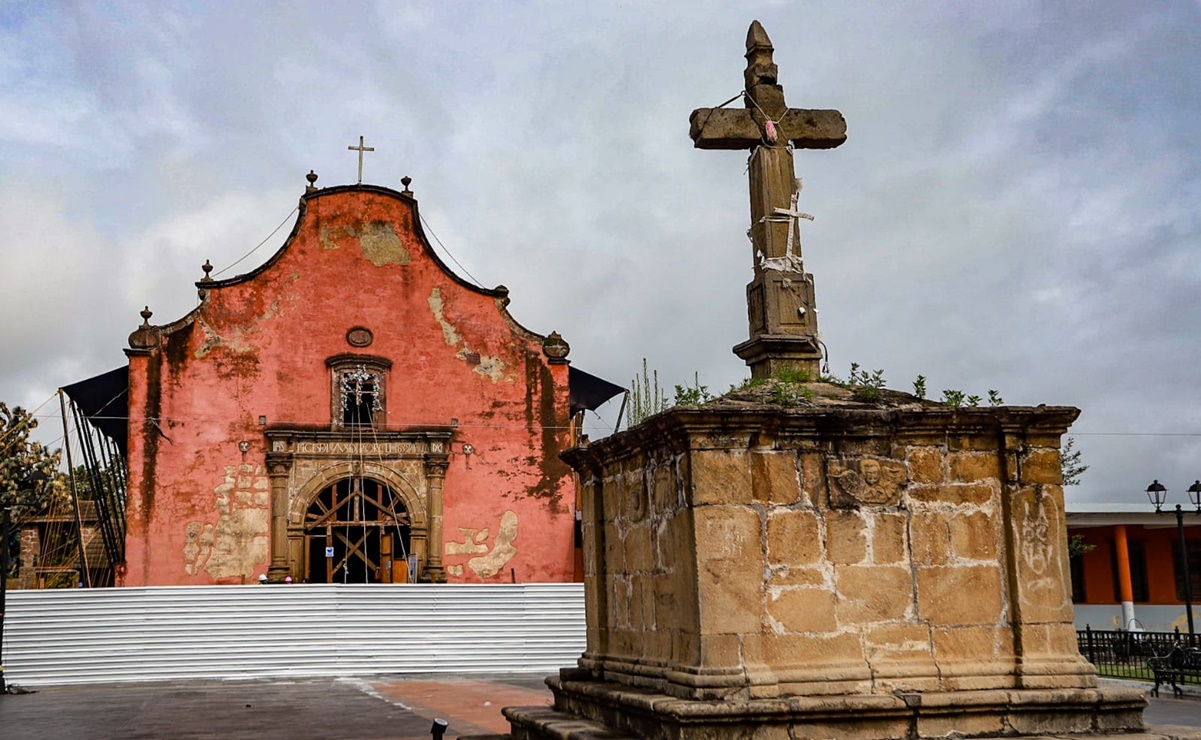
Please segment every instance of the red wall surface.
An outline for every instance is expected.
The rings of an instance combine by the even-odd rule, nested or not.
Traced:
[[[204,296],[199,307],[180,320],[142,332],[143,350],[131,335],[127,565],[123,585],[239,583],[253,580],[266,571],[269,557],[270,483],[265,467],[267,427],[331,428],[331,374],[326,359],[351,352],[385,358],[392,363],[386,379],[386,428],[448,427],[457,419],[444,486],[444,541],[466,543],[462,550],[503,547],[509,556],[498,573],[485,579],[470,567],[468,554],[445,554],[449,581],[572,581],[574,492],[569,470],[556,455],[569,444],[568,365],[551,361],[542,350],[543,337],[521,327],[507,314],[507,291],[477,289],[456,278],[435,256],[421,232],[415,199],[408,195],[370,186],[321,189],[306,196],[292,236],[264,266],[236,279],[198,283]],[[351,347],[346,336],[352,327],[367,327],[375,337],[369,347]],[[506,517],[509,543],[498,543]]]

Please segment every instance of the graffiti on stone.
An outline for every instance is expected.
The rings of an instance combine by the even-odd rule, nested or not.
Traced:
[[[1035,502],[1025,501],[1023,507],[1024,514],[1020,527],[1021,536],[1020,551],[1023,562],[1028,571],[1024,580],[1026,588],[1031,591],[1040,591],[1054,588],[1056,583],[1051,566],[1054,558],[1054,552],[1050,539],[1050,523],[1044,497],[1039,497]]]

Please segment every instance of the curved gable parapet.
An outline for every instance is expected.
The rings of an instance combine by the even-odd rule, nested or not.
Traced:
[[[508,289],[503,285],[492,288],[486,288],[475,284],[458,275],[434,250],[425,232],[417,201],[412,195],[375,185],[341,185],[321,189],[307,193],[300,198],[299,212],[291,230],[281,246],[261,265],[245,273],[225,279],[203,279],[195,283],[197,288],[206,291],[239,285],[253,280],[268,270],[279,261],[299,236],[308,214],[309,203],[321,198],[339,195],[369,193],[396,200],[412,210],[412,230],[425,253],[441,271],[458,285],[474,293],[493,298],[499,314],[513,332],[531,341],[542,342],[547,336],[531,330],[515,319],[507,308],[510,301]],[[199,306],[186,316],[168,326],[176,327],[188,323]],[[207,296],[207,292],[202,298],[202,305]],[[168,331],[165,325],[161,330]]]
[[[385,187],[373,185],[343,185],[320,189],[302,196],[296,221],[291,231],[280,248],[263,264],[249,272],[221,280],[197,281],[196,287],[202,289],[222,288],[248,282],[274,265],[290,247],[300,232],[306,218],[309,203],[320,198],[349,193],[372,193],[399,201],[413,211],[412,228],[424,251],[442,271],[459,285],[480,294],[491,297],[506,297],[508,292],[502,287],[491,289],[476,285],[455,273],[438,255],[425,235],[416,199],[411,196]]]

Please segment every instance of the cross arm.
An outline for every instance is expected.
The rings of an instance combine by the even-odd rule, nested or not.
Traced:
[[[751,149],[763,142],[763,134],[751,111],[746,109],[702,108],[693,111],[690,117],[690,135],[697,149]],[[826,149],[838,147],[846,141],[846,121],[839,110],[819,110],[789,109],[778,124],[781,138],[791,141],[794,147],[808,149]]]

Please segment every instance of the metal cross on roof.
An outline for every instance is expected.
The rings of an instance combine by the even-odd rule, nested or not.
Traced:
[[[358,184],[362,185],[363,153],[366,152],[371,152],[375,151],[374,147],[364,147],[364,136],[360,135],[359,146],[348,146],[348,150],[358,151]]]

